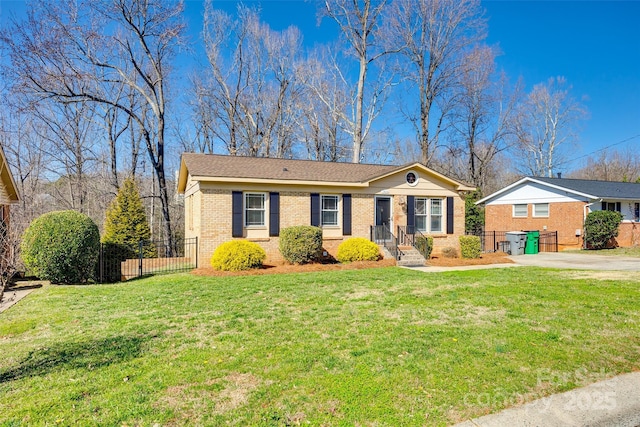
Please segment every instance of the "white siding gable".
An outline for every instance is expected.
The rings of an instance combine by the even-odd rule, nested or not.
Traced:
[[[560,203],[565,202],[588,201],[586,197],[577,195],[563,190],[551,188],[537,183],[525,182],[497,196],[486,205],[517,204],[542,203]]]

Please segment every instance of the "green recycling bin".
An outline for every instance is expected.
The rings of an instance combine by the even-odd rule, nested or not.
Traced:
[[[527,254],[538,254],[539,250],[539,242],[540,232],[536,230],[537,231],[527,231],[527,238],[524,253]]]

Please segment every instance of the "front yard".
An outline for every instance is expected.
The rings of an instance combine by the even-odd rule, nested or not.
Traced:
[[[392,267],[375,269],[263,276],[201,277],[186,274],[156,277],[113,285],[85,286],[49,286],[36,291],[0,317],[0,425],[262,425],[446,425],[515,404],[640,368],[640,275],[631,275],[622,280],[604,280],[602,276],[532,268],[521,268],[426,274]]]

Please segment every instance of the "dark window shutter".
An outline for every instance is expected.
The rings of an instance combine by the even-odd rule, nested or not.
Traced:
[[[320,226],[320,195],[317,193],[311,193],[311,226]]]
[[[621,202],[616,202],[616,211],[620,213],[621,213]]]
[[[243,196],[242,192],[238,191],[232,191],[232,237],[243,237]]]
[[[410,235],[415,233],[415,196],[407,196],[407,231]]]
[[[279,236],[279,230],[280,226],[279,221],[280,208],[279,203],[279,193],[275,192],[271,192],[269,195],[269,236]]]
[[[343,235],[352,235],[352,199],[351,194],[343,194],[342,198],[343,204]]]
[[[454,232],[454,201],[453,197],[447,197],[447,203],[446,201],[447,207],[447,234],[453,234]]]
[[[601,210],[603,210],[603,211],[607,210],[607,202],[602,202],[601,206]]]

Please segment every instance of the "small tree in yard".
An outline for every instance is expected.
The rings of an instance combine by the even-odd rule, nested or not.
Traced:
[[[127,247],[132,251],[137,251],[139,242],[143,240],[143,255],[148,258],[157,257],[157,251],[150,241],[151,234],[144,207],[136,184],[133,178],[127,178],[124,182],[117,195],[107,210],[106,215],[104,228],[103,243],[115,244]]]
[[[612,211],[595,211],[588,214],[585,223],[585,239],[586,247],[592,249],[601,249],[606,248],[613,238],[618,237],[618,229],[622,219],[622,215],[618,212]]]
[[[485,220],[484,211],[481,207],[474,203],[482,198],[482,194],[480,190],[475,190],[475,191],[468,193],[465,198],[465,231],[467,234],[476,235],[480,233],[483,229]]]

